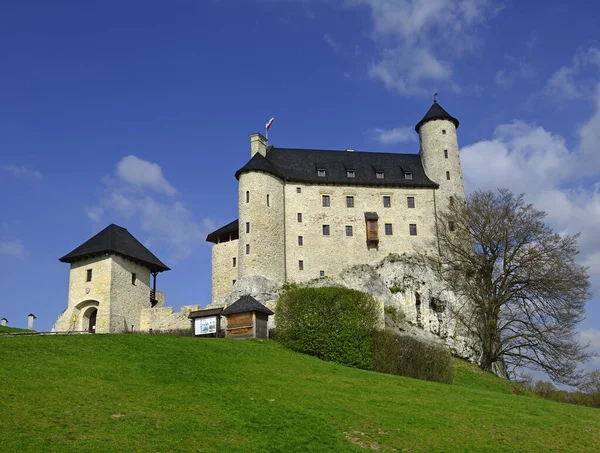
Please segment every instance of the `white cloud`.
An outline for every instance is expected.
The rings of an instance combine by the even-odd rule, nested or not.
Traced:
[[[590,98],[594,95],[595,87],[595,83],[590,78],[586,77],[586,72],[590,69],[600,69],[600,49],[592,47],[585,50],[579,50],[573,58],[571,65],[561,67],[549,78],[543,91],[545,95],[556,100],[574,100]],[[594,76],[598,76],[595,72]]]
[[[495,80],[497,85],[508,88],[518,79],[532,79],[535,75],[535,70],[532,65],[528,63],[521,58],[516,58],[509,55],[505,55],[505,58],[511,65],[496,72]]]
[[[346,4],[353,7],[361,6],[369,9],[373,27],[372,37],[379,49],[379,57],[369,66],[369,74],[372,78],[381,80],[387,88],[405,95],[431,93],[444,83],[451,89],[459,85],[451,80],[453,73],[453,63],[465,54],[475,51],[481,44],[476,35],[477,28],[498,11],[493,9],[491,0],[434,0],[430,1],[412,0],[347,0]]]
[[[330,33],[326,33],[323,38],[327,44],[334,53],[340,53],[342,49],[340,43],[336,41]]]
[[[153,244],[159,243],[166,246],[171,252],[169,262],[177,261],[188,257],[194,247],[204,243],[206,236],[214,227],[214,223],[209,219],[197,220],[182,201],[174,199],[178,191],[165,179],[161,168],[158,164],[145,161],[135,156],[127,156],[116,165],[115,174],[104,178],[105,193],[97,205],[86,207],[85,212],[88,218],[99,226],[116,218],[128,225],[134,225],[148,235],[147,240]]]
[[[0,256],[4,255],[5,256],[15,257],[19,258],[24,256],[25,250],[23,245],[20,240],[15,240],[13,241],[0,241]]]
[[[5,165],[0,168],[9,172],[15,177],[21,179],[27,179],[32,180],[38,182],[42,180],[42,176],[39,171],[31,170],[23,166]]]
[[[595,357],[591,359],[589,363],[586,364],[585,368],[589,370],[600,369],[600,329],[584,329],[580,331],[580,341],[584,344],[590,343],[589,352],[599,355],[599,357]]]
[[[378,128],[372,129],[369,132],[372,136],[374,140],[384,145],[403,143],[408,142],[413,142],[417,140],[417,135],[413,127],[409,126],[403,126],[391,129],[382,129]]]
[[[146,161],[133,155],[129,155],[122,159],[118,164],[116,173],[122,182],[138,189],[149,189],[158,192],[162,192],[169,195],[175,195],[176,189],[164,178],[161,167],[157,164]]]

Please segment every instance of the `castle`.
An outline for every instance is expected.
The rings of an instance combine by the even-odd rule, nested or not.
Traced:
[[[438,212],[465,195],[458,147],[457,132],[459,121],[448,113],[435,101],[415,127],[420,139],[420,149],[418,154],[360,152],[350,149],[343,151],[279,148],[268,146],[265,137],[257,133],[250,136],[251,159],[235,174],[238,181],[238,219],[209,234],[206,240],[212,242],[212,303],[231,292],[237,280],[250,275],[259,275],[277,284],[288,282],[304,282],[321,277],[334,276],[351,265],[376,263],[391,253],[411,252],[417,247],[425,249],[434,243]]]

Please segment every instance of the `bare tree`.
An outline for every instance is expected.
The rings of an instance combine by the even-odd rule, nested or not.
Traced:
[[[524,202],[524,198],[504,189],[497,191],[476,191],[465,200],[456,202],[438,216],[437,235],[438,254],[425,256],[427,260],[439,274],[449,289],[467,302],[452,314],[479,340],[482,350],[480,365],[482,369],[507,377],[507,369],[522,367],[546,372],[555,382],[574,384],[583,376],[577,371],[577,363],[590,358],[577,338],[576,326],[584,318],[586,301],[590,298],[588,270],[575,262],[578,235],[560,235],[544,224],[545,213]]]

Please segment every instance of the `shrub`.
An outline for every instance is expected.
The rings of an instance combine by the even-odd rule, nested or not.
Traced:
[[[383,330],[374,333],[372,350],[373,354],[373,370],[375,371],[448,384],[452,383],[455,371],[449,350],[444,347],[429,343],[407,335],[399,335],[390,330]]]
[[[372,369],[372,339],[379,317],[376,303],[372,296],[359,291],[343,288],[324,287],[320,288],[300,288],[294,285],[288,285],[278,299],[276,311],[277,337],[280,342],[294,350],[316,356],[324,360],[333,361],[344,365],[367,369]]]

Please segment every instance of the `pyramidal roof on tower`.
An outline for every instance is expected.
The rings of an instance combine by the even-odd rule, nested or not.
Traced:
[[[126,229],[115,224],[111,224],[103,230],[66,255],[60,258],[59,261],[67,263],[72,263],[81,259],[101,255],[107,253],[112,253],[120,255],[140,263],[155,272],[161,272],[171,270],[163,263],[151,252],[143,245]]]
[[[442,119],[451,121],[457,129],[459,125],[459,121],[446,112],[437,102],[435,99],[432,105],[423,118],[419,121],[415,127],[416,132],[418,132],[422,125],[429,121]]]

